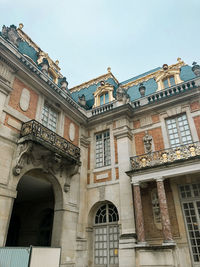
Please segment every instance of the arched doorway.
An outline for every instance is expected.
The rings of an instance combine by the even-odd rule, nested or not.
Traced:
[[[119,218],[117,209],[114,205],[110,203],[106,203],[106,204],[101,205],[98,209],[95,215],[93,229],[94,227],[94,265],[95,267],[99,266],[104,267],[102,266],[109,267],[117,267],[118,265],[118,259],[119,237],[119,229],[118,222]]]
[[[24,175],[20,180],[17,187],[17,197],[14,203],[7,238],[6,246],[28,246],[32,245],[37,246],[51,246],[51,239],[53,223],[54,211],[54,194],[53,190],[52,185],[46,178],[42,171],[30,172]]]

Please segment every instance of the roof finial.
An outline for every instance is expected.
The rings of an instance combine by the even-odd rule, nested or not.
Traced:
[[[111,71],[111,67],[108,67],[107,70],[109,74]]]
[[[23,23],[20,23],[18,28],[21,30],[22,30],[24,26]]]
[[[182,61],[180,57],[178,57],[177,60],[179,62],[181,62]]]
[[[59,60],[56,60],[55,63],[57,66],[59,64]]]

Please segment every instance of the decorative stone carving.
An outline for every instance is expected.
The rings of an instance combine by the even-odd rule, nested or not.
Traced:
[[[146,153],[148,153],[152,151],[152,136],[149,135],[147,131],[146,130],[145,135],[143,139],[145,149]]]
[[[23,111],[27,111],[29,107],[30,101],[30,93],[28,89],[24,88],[23,88],[20,99],[20,107]]]
[[[125,104],[129,102],[130,102],[130,97],[127,92],[127,90],[121,87],[118,87],[118,88],[116,92],[116,97],[117,101],[123,102],[123,104]]]
[[[64,185],[64,192],[68,193],[70,189],[70,186],[71,178],[78,173],[80,165],[80,163],[76,163],[78,164],[67,165],[66,169],[67,173],[67,178]]]
[[[175,149],[174,148],[170,148],[162,150],[149,153],[148,152],[144,155],[136,156],[130,158],[131,164],[133,169],[136,170],[141,169],[145,167],[152,167],[167,164],[173,164],[174,162],[188,160],[188,159],[197,158],[200,156],[200,142],[197,142],[193,143],[180,146]]]
[[[48,60],[45,58],[43,58],[43,60],[41,64],[40,63],[41,67],[41,71],[45,74],[48,75],[49,65]]]
[[[158,197],[157,190],[155,187],[151,192],[152,207],[153,211],[154,222],[157,228],[160,230],[162,229],[161,219],[160,210],[159,201]]]
[[[60,85],[61,83],[61,89],[63,90],[67,90],[68,88],[68,83],[65,76],[64,78],[63,76],[63,80],[62,78]]]
[[[37,144],[31,141],[22,141],[22,142],[18,144],[18,146],[17,151],[18,151],[15,165],[13,169],[13,174],[16,176],[20,175],[22,169],[30,164],[31,164],[36,167],[40,166],[41,167],[42,165],[42,168],[45,173],[49,173],[53,175],[59,175],[61,178],[63,173],[65,170],[65,181],[63,190],[68,193],[70,189],[71,178],[78,172],[80,164],[80,162],[77,162],[73,163],[68,160],[57,153],[51,151],[39,144]]]
[[[70,123],[69,130],[69,137],[72,142],[74,141],[75,137],[75,128],[74,123]]]
[[[105,186],[101,186],[100,188],[99,186],[99,201],[104,201],[105,199]]]
[[[10,25],[10,27],[6,27],[5,24],[2,28],[2,36],[8,40],[16,46],[18,47],[21,40],[17,31],[17,29],[15,25]]]
[[[143,84],[144,83],[140,83],[139,87],[139,91],[142,98],[143,97],[145,96],[146,88]]]
[[[18,145],[17,152],[16,164],[14,168],[13,169],[13,174],[16,176],[20,174],[23,167],[24,167],[25,161],[26,160],[28,161],[29,156],[30,158],[30,153],[32,149],[33,144],[30,140],[29,142],[22,143]]]
[[[85,96],[86,95],[82,94],[83,95],[78,97],[78,102],[81,106],[86,107],[86,101]]]
[[[192,65],[193,65],[192,70],[195,74],[196,76],[200,76],[200,66],[196,63],[198,62],[193,62]]]

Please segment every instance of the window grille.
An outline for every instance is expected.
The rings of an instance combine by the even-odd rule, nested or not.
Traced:
[[[42,115],[42,124],[51,130],[55,132],[56,132],[56,128],[58,113],[51,107],[46,104],[45,104],[43,108]]]
[[[192,138],[186,114],[183,114],[176,117],[168,119],[166,121],[168,133],[171,147],[174,147],[190,143],[192,142]]]
[[[96,135],[96,167],[98,167],[107,166],[111,164],[110,147],[110,135],[109,131],[107,131]]]
[[[185,222],[187,228],[188,238],[190,242],[190,248],[193,260],[196,264],[200,262],[200,184],[188,184],[186,185],[182,185],[179,187],[183,210]]]
[[[119,219],[117,210],[115,206],[111,204],[105,204],[100,207],[96,213],[95,219],[94,242],[94,260],[95,266],[99,266],[100,265],[108,267],[111,266],[118,266],[118,259],[119,237],[119,230],[118,223],[117,223]]]

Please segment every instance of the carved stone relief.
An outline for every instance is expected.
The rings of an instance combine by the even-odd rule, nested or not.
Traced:
[[[152,136],[149,135],[147,131],[146,130],[145,135],[143,139],[145,150],[146,153],[152,152]]]
[[[72,142],[74,141],[75,137],[75,127],[73,123],[70,123],[69,130],[69,137]]]
[[[27,111],[29,107],[30,101],[30,93],[28,89],[24,88],[23,88],[20,99],[20,107],[23,111]]]
[[[15,164],[13,170],[13,174],[16,176],[20,175],[23,168],[27,167],[31,163],[34,167],[38,167],[42,165],[42,168],[45,173],[49,173],[53,175],[61,178],[62,177],[64,172],[65,172],[65,181],[63,190],[66,192],[69,192],[70,188],[71,177],[77,173],[79,169],[80,163],[73,163],[68,160],[57,153],[55,153],[38,144],[36,144],[31,141],[26,141],[18,144],[17,152],[17,156],[15,162]]]

